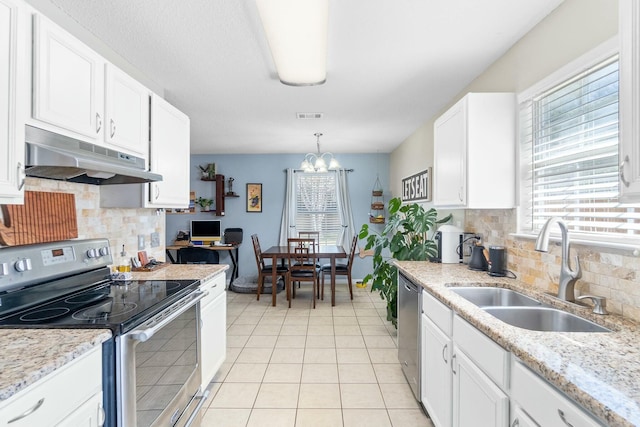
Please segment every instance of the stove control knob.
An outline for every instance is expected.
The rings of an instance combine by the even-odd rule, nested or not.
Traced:
[[[23,272],[31,270],[32,268],[31,260],[28,258],[24,258],[17,261],[16,261],[14,266],[17,272]]]
[[[101,247],[99,250],[99,254],[100,256],[104,256],[109,255],[109,247],[104,246],[106,247]]]
[[[86,253],[87,257],[91,259],[92,258],[96,258],[98,255],[98,253],[96,249],[94,248],[90,248],[92,249],[88,249]]]

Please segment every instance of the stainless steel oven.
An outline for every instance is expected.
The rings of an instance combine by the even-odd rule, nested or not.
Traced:
[[[108,241],[104,239],[92,239],[0,248],[0,327],[41,328],[89,328],[110,329],[114,337],[103,344],[103,399],[107,427],[199,426],[198,412],[208,393],[200,389],[201,379],[198,340],[200,329],[199,302],[205,295],[199,289],[199,280],[133,280],[116,282],[109,279],[109,266],[112,262]]]

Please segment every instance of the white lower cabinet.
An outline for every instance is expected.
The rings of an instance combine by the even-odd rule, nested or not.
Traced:
[[[422,350],[421,359],[421,399],[435,426],[450,426],[452,413],[451,407],[452,385],[451,365],[452,345],[451,339],[441,330],[423,313],[421,317]]]
[[[548,427],[563,427],[570,426],[591,427],[602,426],[602,424],[562,393],[524,365],[518,360],[514,358],[512,363],[511,394],[511,399],[526,412],[537,425]]]
[[[200,303],[201,332],[200,336],[201,340],[200,350],[202,379],[202,390],[206,389],[224,361],[226,357],[226,304],[225,275],[224,272],[217,275],[208,281],[204,281],[201,285],[201,290],[209,293]]]
[[[0,404],[0,427],[31,427],[38,426],[93,427],[104,425],[105,416],[102,405],[102,353],[100,345],[71,362],[21,391]]]
[[[509,422],[509,398],[490,378],[481,371],[467,355],[454,345],[454,358],[452,362],[453,374],[453,426],[459,427],[474,426],[480,426],[507,427]]]
[[[511,406],[510,427],[539,427],[522,409],[521,407],[516,404],[512,404]]]

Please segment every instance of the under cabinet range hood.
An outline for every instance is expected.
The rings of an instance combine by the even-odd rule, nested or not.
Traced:
[[[132,184],[162,181],[162,176],[145,170],[145,159],[134,156],[27,125],[26,130],[26,163],[25,172],[27,176],[98,185],[119,184]]]

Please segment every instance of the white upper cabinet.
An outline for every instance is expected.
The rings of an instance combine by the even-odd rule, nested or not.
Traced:
[[[16,0],[0,0],[0,204],[23,203],[24,165],[24,123],[27,111],[28,89],[28,67],[27,44],[28,37],[27,28],[27,16],[23,2]]]
[[[485,209],[510,208],[515,207],[516,123],[516,99],[514,93],[469,93],[434,122],[434,168],[433,197],[434,205],[441,207]]]
[[[117,148],[126,150],[144,158],[148,158],[149,144],[149,104],[150,92],[147,88],[112,64],[106,64],[105,78],[105,140],[108,145],[112,145]]]
[[[149,183],[149,192],[146,207],[164,207],[187,208],[189,203],[190,176],[189,172],[190,158],[190,120],[186,115],[158,96],[152,96],[151,107],[151,130],[150,171],[163,175],[163,181]]]
[[[620,199],[625,202],[640,202],[640,4],[635,0],[619,0],[620,52],[619,108],[620,132],[619,154],[620,158]]]
[[[43,16],[36,13],[34,17],[33,70],[33,99],[32,114],[35,119],[81,135],[99,144],[103,140],[104,72],[105,62],[103,58],[77,39]]]
[[[35,13],[33,35],[33,98],[32,115],[36,126],[45,127],[49,130],[140,157],[148,161],[149,145],[149,103],[150,91],[144,86],[57,25],[41,15]]]

